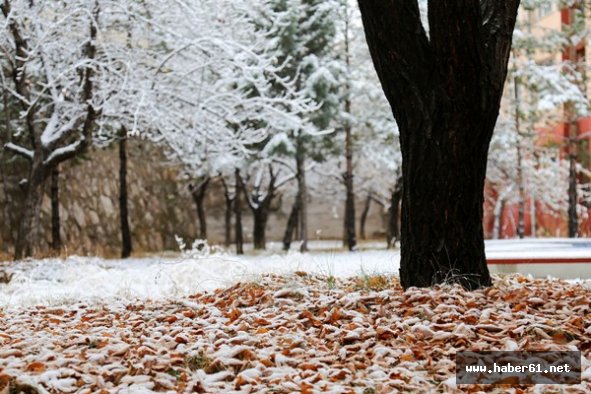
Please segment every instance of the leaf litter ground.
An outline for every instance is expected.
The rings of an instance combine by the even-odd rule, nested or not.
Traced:
[[[588,282],[574,283],[565,281],[533,279],[520,276],[496,277],[494,287],[472,292],[448,285],[430,289],[412,289],[403,293],[396,276],[372,276],[342,279],[297,273],[290,275],[264,275],[258,280],[234,285],[226,289],[180,297],[174,301],[136,301],[128,304],[117,302],[102,305],[76,304],[59,307],[40,306],[0,311],[0,393],[145,393],[157,392],[240,393],[379,393],[412,392],[591,393],[591,291]],[[573,386],[456,386],[454,353],[464,350],[582,350],[582,384]]]

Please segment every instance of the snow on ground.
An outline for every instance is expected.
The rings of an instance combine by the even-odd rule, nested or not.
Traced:
[[[341,278],[371,274],[398,274],[400,257],[399,251],[375,250],[366,249],[353,253],[343,251],[339,241],[315,241],[310,244],[312,252],[304,254],[293,252],[286,254],[280,252],[278,243],[270,243],[268,251],[260,254],[251,253],[245,256],[237,256],[221,252],[211,253],[192,253],[175,256],[136,258],[125,260],[106,260],[95,257],[72,257],[65,259],[50,259],[0,263],[0,268],[15,275],[9,284],[0,284],[0,308],[10,308],[37,305],[57,305],[76,302],[101,303],[119,300],[149,299],[162,300],[229,286],[239,281],[253,281],[266,273],[287,274],[299,271]],[[591,241],[566,239],[529,239],[515,240],[487,241],[487,256],[497,258],[554,256],[591,257]],[[362,248],[384,247],[379,243],[365,243]],[[537,274],[531,266],[526,267],[529,271],[518,271],[524,274]],[[558,272],[567,272],[569,266],[560,266]],[[504,266],[500,268],[512,270],[503,273],[515,272],[515,268]]]
[[[239,281],[254,281],[264,273],[288,274],[298,271],[329,276],[342,277],[358,276],[364,274],[391,274],[399,272],[399,253],[383,250],[349,253],[340,251],[305,254],[296,253],[237,256],[222,253],[200,256],[137,258],[125,260],[106,260],[95,257],[71,257],[67,259],[46,259],[4,264],[6,270],[15,274],[9,284],[0,286],[0,308],[39,305],[56,305],[81,301],[93,303],[110,302],[116,300],[151,299],[166,299],[229,286]]]

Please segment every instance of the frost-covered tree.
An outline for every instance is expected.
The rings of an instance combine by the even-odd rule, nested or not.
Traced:
[[[59,164],[71,159],[86,151],[92,142],[96,121],[105,105],[115,96],[122,77],[119,67],[108,54],[104,44],[109,41],[102,28],[101,21],[111,10],[99,1],[79,0],[64,2],[27,2],[4,0],[0,7],[4,19],[0,36],[0,46],[4,55],[1,59],[2,79],[2,89],[10,94],[20,107],[19,117],[12,119],[14,133],[11,141],[4,146],[6,150],[29,160],[30,168],[26,183],[26,193],[15,248],[15,258],[20,258],[31,255],[35,252],[40,207],[45,183]]]
[[[549,157],[557,158],[554,186],[564,183],[555,177],[563,175],[563,163],[557,152],[552,152],[540,136],[540,131],[555,128],[558,123],[566,122],[570,133],[573,128],[571,116],[578,117],[587,112],[587,102],[581,82],[582,78],[581,69],[568,59],[564,59],[558,54],[565,53],[587,34],[576,23],[560,31],[541,27],[533,21],[541,8],[553,8],[557,11],[568,4],[554,0],[528,0],[522,2],[521,13],[515,32],[506,93],[506,103],[503,121],[498,123],[497,141],[493,146],[504,146],[505,150],[491,151],[489,169],[493,183],[502,188],[496,191],[500,200],[495,202],[495,224],[502,213],[502,207],[507,201],[518,205],[517,234],[522,238],[525,234],[525,209],[527,200],[531,201],[532,234],[536,234],[535,211],[538,202],[541,206],[554,205],[550,201],[565,201],[550,190],[539,190],[535,187],[538,174],[544,171],[544,166],[540,167],[540,162],[553,163],[543,159]],[[576,130],[574,137],[566,136],[564,145],[569,152],[570,182],[568,188],[569,204],[569,231],[572,235],[577,227],[577,176],[576,147],[570,146],[577,141]],[[515,160],[509,166],[505,165],[507,156]],[[499,182],[501,175],[504,174],[505,182]],[[558,141],[558,149],[563,146],[563,141]],[[498,231],[493,231],[493,236],[498,236]]]
[[[228,168],[229,160],[239,169],[258,154],[255,148],[266,142],[276,134],[302,127],[302,114],[313,108],[308,99],[295,88],[293,81],[282,75],[285,64],[277,61],[277,54],[268,47],[266,33],[255,27],[248,4],[202,0],[194,3],[176,2],[165,4],[154,1],[151,6],[152,44],[156,65],[152,74],[147,77],[152,83],[143,100],[142,111],[149,113],[149,137],[165,145],[170,158],[183,164],[197,209],[201,238],[207,237],[205,214],[203,203],[206,190],[212,179],[222,173],[226,177],[235,171]],[[281,86],[281,93],[277,94],[277,86]],[[240,175],[248,179],[248,173]]]
[[[325,135],[336,112],[338,104],[338,82],[335,76],[341,69],[340,64],[329,55],[335,38],[335,13],[340,5],[338,1],[304,0],[265,0],[259,10],[258,23],[259,30],[265,33],[269,50],[275,52],[277,63],[283,65],[282,69],[271,83],[277,95],[283,96],[286,85],[283,81],[287,79],[296,91],[301,92],[314,104],[314,110],[302,115],[303,125],[286,133],[294,148],[292,157],[295,163],[298,192],[296,198],[301,244],[299,249],[307,251],[307,214],[308,194],[306,178],[307,159],[321,159],[323,150],[331,143]]]

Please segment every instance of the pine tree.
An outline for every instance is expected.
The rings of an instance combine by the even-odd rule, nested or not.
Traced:
[[[307,250],[307,206],[308,194],[306,178],[307,160],[322,160],[325,149],[331,149],[330,139],[326,137],[331,120],[335,117],[339,102],[338,97],[338,82],[335,76],[339,69],[338,64],[331,59],[330,52],[336,33],[334,18],[335,12],[339,5],[337,1],[307,0],[269,0],[264,2],[258,28],[265,30],[269,39],[269,47],[277,52],[277,63],[283,65],[279,78],[272,82],[278,96],[283,96],[290,88],[300,92],[314,105],[314,109],[302,116],[307,124],[286,134],[294,148],[291,157],[295,160],[296,176],[298,190],[295,204],[298,208],[298,225],[302,251]],[[288,86],[284,81],[291,81]]]

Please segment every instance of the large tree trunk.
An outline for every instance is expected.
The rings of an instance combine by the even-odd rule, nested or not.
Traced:
[[[132,242],[130,226],[129,222],[128,203],[127,174],[127,131],[125,128],[121,128],[119,139],[119,157],[120,161],[119,176],[119,199],[120,221],[122,245],[121,254],[121,258],[128,258],[132,252]]]
[[[51,246],[53,250],[59,252],[61,248],[60,220],[59,197],[59,166],[56,166],[51,173],[51,208],[52,214],[51,218],[52,228],[52,241]]]
[[[235,235],[236,253],[240,255],[244,254],[243,245],[242,211],[241,194],[239,191],[243,188],[242,180],[239,169],[235,169],[235,189],[236,191],[234,201],[235,225]]]
[[[197,185],[190,185],[191,192],[196,208],[198,219],[199,227],[198,238],[203,240],[207,240],[207,223],[204,204],[205,200],[206,193],[210,178],[206,178],[198,183]]]
[[[39,227],[39,223],[40,209],[43,197],[44,190],[44,186],[47,176],[47,171],[41,162],[41,158],[36,155],[32,163],[28,180],[22,216],[19,227],[15,247],[15,261],[27,257],[33,256],[37,247],[37,238]]]
[[[367,40],[375,67],[400,129],[403,180],[400,277],[403,288],[432,286],[437,283],[456,282],[469,289],[491,285],[491,280],[485,259],[482,221],[483,211],[483,192],[489,144],[498,115],[519,0],[500,1],[482,0],[429,1],[429,39],[422,26],[417,1],[359,0]]]
[[[299,200],[297,196],[293,204],[287,223],[283,239],[283,250],[287,252],[290,248],[297,225],[299,213],[299,209],[298,202]]]
[[[360,219],[360,237],[363,241],[367,239],[365,230],[367,218],[371,207],[371,203],[372,197],[371,193],[368,193],[368,194],[365,201],[363,210],[362,211]]]
[[[298,193],[297,195],[299,211],[298,213],[300,238],[301,243],[300,248],[300,252],[304,252],[308,251],[307,215],[307,187],[305,173],[305,155],[302,138],[298,136],[296,151],[296,165],[298,189]]]

